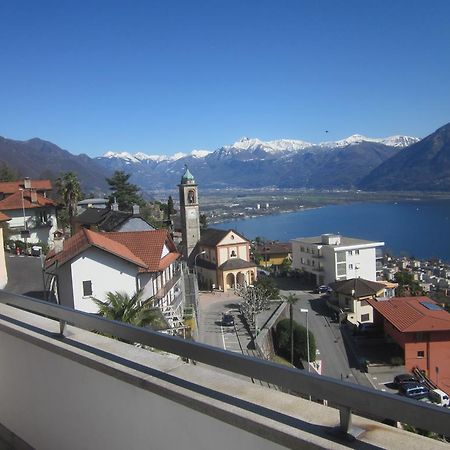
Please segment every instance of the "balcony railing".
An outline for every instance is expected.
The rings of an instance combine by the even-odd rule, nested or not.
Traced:
[[[174,274],[174,275],[163,287],[159,289],[155,295],[155,298],[159,300],[164,298],[180,279],[181,275],[181,271]]]
[[[450,409],[430,405],[350,383],[292,368],[288,368],[275,363],[228,351],[207,345],[184,340],[177,337],[165,335],[145,328],[141,328],[120,322],[108,320],[98,316],[42,301],[0,291],[0,302],[59,320],[61,333],[63,336],[65,324],[69,323],[81,329],[93,330],[131,342],[139,343],[232,372],[279,386],[285,390],[296,392],[319,399],[328,400],[329,404],[335,405],[340,411],[340,429],[346,433],[351,429],[351,412],[356,411],[370,416],[402,422],[444,435],[449,434]]]

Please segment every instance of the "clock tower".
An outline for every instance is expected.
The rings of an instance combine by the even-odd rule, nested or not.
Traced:
[[[178,186],[179,187],[180,209],[181,220],[183,255],[187,261],[200,238],[200,217],[198,199],[198,192],[197,185],[193,176],[185,165],[185,171]]]

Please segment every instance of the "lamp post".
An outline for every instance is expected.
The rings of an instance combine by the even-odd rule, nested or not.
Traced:
[[[196,277],[197,275],[197,260],[198,256],[202,255],[206,253],[206,251],[203,251],[197,254],[196,255],[194,259],[194,270]]]
[[[299,310],[301,311],[299,312],[307,314],[306,315],[306,323],[307,341],[307,356],[308,368],[308,372],[310,372],[310,355],[309,336],[309,331],[308,314],[309,310],[303,308]]]
[[[27,240],[28,228],[26,220],[25,212],[24,199],[24,190],[23,188],[19,188],[20,192],[21,192],[22,208],[23,215],[24,227],[25,235],[24,233],[25,249],[25,253],[26,255],[27,245]]]

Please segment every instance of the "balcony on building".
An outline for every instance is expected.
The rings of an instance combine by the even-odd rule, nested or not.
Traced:
[[[213,449],[217,450],[244,449],[249,450],[317,448],[380,448],[401,449],[448,448],[446,444],[381,423],[382,419],[398,420],[442,433],[449,430],[450,411],[367,388],[254,358],[109,320],[68,308],[0,291],[0,448],[75,449]],[[123,341],[140,343],[133,346]],[[325,399],[333,407],[323,405]]]

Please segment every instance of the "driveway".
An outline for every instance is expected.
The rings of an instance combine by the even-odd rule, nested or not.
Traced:
[[[17,256],[14,254],[5,253],[7,272],[8,270],[8,282],[4,289],[6,291],[24,295],[40,299],[44,299],[43,290],[43,281],[41,260],[40,257],[26,256]]]

